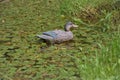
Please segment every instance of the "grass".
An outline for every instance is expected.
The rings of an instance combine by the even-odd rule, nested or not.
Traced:
[[[119,57],[120,47],[120,34],[119,36],[120,27],[119,20],[120,22],[119,7],[115,7],[115,0],[96,0],[92,1],[86,0],[63,0],[65,1],[59,0],[34,0],[36,1],[30,0],[11,0],[5,3],[0,3],[0,79],[11,80],[119,80],[120,76],[119,75],[120,55]],[[41,43],[35,36],[36,34],[40,34],[45,31],[49,30],[58,29],[62,29],[64,25],[68,21],[72,21],[80,27],[76,30],[73,30],[74,36],[74,40],[60,44],[56,44],[52,46],[46,48],[46,43]]]
[[[117,74],[120,74],[118,71],[119,69],[119,56],[120,58],[119,54],[120,48],[119,44],[120,42],[120,38],[119,34],[116,35],[119,35],[115,37],[108,46],[109,47],[102,46],[102,49],[99,51],[97,51],[95,52],[95,56],[90,59],[86,61],[86,67],[83,67],[84,71],[83,72],[84,76],[83,74],[84,78],[82,79],[89,80],[93,80],[91,79],[98,80],[119,80],[120,76]]]

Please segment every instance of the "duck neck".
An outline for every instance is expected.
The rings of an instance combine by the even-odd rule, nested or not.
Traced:
[[[71,26],[65,26],[64,29],[65,27],[65,31],[70,31]]]

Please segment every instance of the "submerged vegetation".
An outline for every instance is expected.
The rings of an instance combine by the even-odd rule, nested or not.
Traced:
[[[0,0],[0,80],[120,80],[120,71],[119,73],[120,67],[120,54],[119,56],[120,48],[120,5],[120,0],[92,0],[94,1],[86,0],[5,0]],[[68,21],[71,21],[80,26],[75,30],[71,30],[74,34],[74,40],[60,44],[52,45],[48,47],[46,43],[40,41],[34,36],[48,30],[63,29],[64,24]]]

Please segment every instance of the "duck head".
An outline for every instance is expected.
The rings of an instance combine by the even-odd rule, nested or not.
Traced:
[[[75,28],[79,26],[77,25],[76,25],[71,22],[67,22],[65,25],[64,29],[66,30],[64,31],[70,31],[70,28]]]

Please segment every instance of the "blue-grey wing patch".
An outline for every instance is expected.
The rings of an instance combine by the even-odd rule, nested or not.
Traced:
[[[47,31],[49,32],[43,32],[43,35],[47,35],[52,37],[55,38],[57,37],[57,34],[56,33],[52,31]]]
[[[52,40],[53,38],[53,37],[45,35],[37,35],[37,37],[47,40]]]

